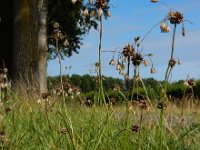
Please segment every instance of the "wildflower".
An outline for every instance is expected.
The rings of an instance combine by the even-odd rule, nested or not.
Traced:
[[[181,65],[182,63],[182,62],[179,58],[178,60],[178,65]]]
[[[138,125],[132,125],[131,130],[134,132],[138,132],[140,128],[139,127]]]
[[[5,135],[5,131],[0,131],[0,143],[2,144],[4,142],[6,134]]]
[[[110,11],[107,11],[107,15],[106,13],[107,17],[111,17],[111,15]]]
[[[171,24],[180,24],[183,20],[183,16],[180,12],[176,11],[178,12],[174,12],[170,11],[168,14],[168,20],[169,20]]]
[[[151,2],[155,3],[159,1],[157,0],[151,0]]]
[[[144,59],[143,63],[145,67],[149,65],[150,64],[149,61],[145,60]]]
[[[139,42],[140,37],[141,36],[138,36],[134,38],[135,44],[138,40]]]
[[[126,58],[127,58],[133,55],[134,49],[132,45],[129,44],[123,48],[123,52],[122,52],[125,57]]]
[[[6,107],[5,110],[6,113],[10,112],[12,109],[10,107]]]
[[[45,92],[44,91],[41,95],[42,99],[48,99],[49,95],[49,93]]]
[[[116,85],[115,83],[114,88],[113,90],[116,91],[120,91],[121,88],[120,87],[117,83]]]
[[[165,106],[167,105],[162,102],[158,102],[157,107],[159,109],[163,109],[165,107],[167,107]]]
[[[156,73],[156,69],[152,66],[150,72],[152,74]]]
[[[60,129],[60,131],[62,134],[66,134],[68,131],[68,129],[63,127],[63,128]]]
[[[182,28],[182,36],[185,36],[185,29],[183,25]]]
[[[134,66],[139,65],[142,63],[143,59],[142,55],[139,53],[135,53],[132,57],[132,62]]]
[[[122,67],[120,70],[119,68],[119,73],[120,75],[124,75],[124,69]]]
[[[172,58],[172,60],[171,58],[168,65],[172,68],[175,66],[176,62],[176,60]]]
[[[184,85],[190,88],[194,87],[196,84],[195,80],[193,79],[188,79],[190,80],[186,80],[184,83]]]
[[[38,104],[41,104],[41,100],[40,97],[37,101]]]
[[[103,11],[100,7],[98,10],[99,15],[101,16],[103,13]]]
[[[121,67],[121,63],[117,63],[116,68],[116,70],[121,70],[122,66]]]
[[[129,75],[127,74],[126,73],[124,77],[126,81],[129,80]]]
[[[115,65],[115,62],[113,57],[109,63],[109,65],[113,65],[111,66]]]
[[[66,38],[63,43],[64,46],[68,46],[69,44],[69,42],[67,38]]]
[[[170,28],[164,21],[160,24],[160,28],[161,32],[165,33],[170,32]]]
[[[147,102],[145,100],[141,100],[138,102],[138,106],[142,109],[147,109],[148,105],[147,107]]]
[[[134,80],[137,81],[141,81],[141,77],[138,75],[134,77]]]

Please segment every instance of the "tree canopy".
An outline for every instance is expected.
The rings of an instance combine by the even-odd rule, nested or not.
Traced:
[[[84,16],[82,13],[82,9],[84,8],[84,4],[79,2],[78,2],[74,4],[69,0],[49,0],[48,3],[48,36],[50,37],[53,32],[54,28],[53,24],[56,22],[59,24],[59,27],[63,35],[64,34],[65,35],[68,42],[68,45],[64,44],[64,40],[59,43],[59,48],[62,52],[62,56],[67,56],[67,57],[71,56],[73,52],[78,53],[78,50],[82,44],[83,36],[88,33],[91,28],[97,29],[98,23],[97,25],[97,21],[94,17],[92,18],[88,16]],[[50,38],[49,39],[48,41],[49,45],[50,58],[53,59],[57,56],[57,53],[55,47],[55,41]]]

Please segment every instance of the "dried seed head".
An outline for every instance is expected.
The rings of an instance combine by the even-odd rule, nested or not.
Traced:
[[[103,13],[103,11],[100,7],[98,10],[99,15],[100,17]]]
[[[41,95],[42,99],[48,99],[49,95],[49,93],[47,92],[43,92]]]
[[[132,125],[131,130],[134,132],[138,132],[140,129],[138,125]]]
[[[160,25],[160,29],[162,33],[165,33],[170,32],[170,26],[165,23],[165,21],[163,21]]]
[[[172,60],[171,58],[168,65],[172,68],[175,66],[176,62],[176,60],[172,58]]]
[[[119,71],[120,76],[121,75],[124,75],[124,69],[122,67]]]
[[[141,77],[138,75],[137,74],[134,78],[135,81],[141,81]]]
[[[159,109],[163,109],[163,103],[161,102],[160,101],[157,105],[158,110]]]
[[[145,67],[149,65],[150,64],[149,61],[145,60],[144,59],[143,63]]]
[[[111,17],[111,15],[110,11],[107,11],[106,15],[108,16],[106,17]]]
[[[120,70],[122,67],[121,68],[121,63],[117,63],[116,68],[116,70]]]
[[[177,11],[178,12],[172,12],[172,11],[168,13],[168,20],[169,20],[171,24],[180,24],[183,20],[183,14],[181,14],[181,13]]]
[[[193,88],[196,84],[195,80],[193,79],[189,79],[185,81],[184,84],[186,86],[190,88]]]
[[[156,73],[156,69],[152,66],[150,72],[152,74]]]
[[[120,87],[118,84],[115,84],[113,90],[116,91],[120,91],[121,88]]]
[[[135,53],[132,57],[132,59],[131,59],[134,66],[140,65],[143,61],[143,58],[141,54],[139,53]]]
[[[160,29],[162,33],[165,29],[167,25],[166,22],[163,21],[160,25]]]
[[[60,131],[62,134],[66,134],[68,131],[68,129],[63,127],[63,128],[60,129]]]
[[[69,45],[68,39],[66,38],[63,43],[63,44],[65,47]]]
[[[185,30],[183,26],[182,29],[182,36],[185,36]]]
[[[126,81],[129,80],[129,75],[127,74],[126,73],[124,77]]]
[[[130,58],[133,54],[134,52],[134,49],[132,45],[129,44],[127,45],[123,48],[123,52],[122,52],[125,58],[127,57],[127,60],[129,56]]]
[[[181,65],[182,63],[182,62],[179,58],[178,60],[178,65]]]
[[[170,32],[170,26],[168,24],[165,29],[166,34],[167,33]]]
[[[5,110],[6,113],[10,112],[12,109],[10,107],[6,107]]]
[[[86,8],[83,13],[84,16],[88,16],[89,14],[89,10]]]
[[[127,62],[128,62],[128,57],[124,57],[124,61]]]
[[[139,41],[140,37],[141,36],[138,36],[134,38],[135,43]]]
[[[141,109],[147,109],[148,106],[146,101],[145,100],[141,100],[137,103],[138,105]]]
[[[109,63],[109,65],[115,65],[115,62],[113,57]]]
[[[151,0],[151,2],[155,3],[159,1],[157,0]]]

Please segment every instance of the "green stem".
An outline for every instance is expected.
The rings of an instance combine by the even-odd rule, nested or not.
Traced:
[[[133,99],[135,88],[135,78],[137,73],[137,69],[135,65],[134,67],[134,71],[133,82],[132,92],[131,97],[131,102]]]
[[[126,117],[125,121],[126,125],[125,138],[125,148],[123,149],[127,149],[125,150],[129,149],[129,143],[128,145],[129,141],[128,143],[129,139],[128,133],[129,129],[129,104],[127,100],[126,103]]]
[[[141,109],[140,112],[140,117],[139,124],[139,128],[138,139],[139,149],[141,149],[141,145],[140,141],[141,137],[140,139],[142,126],[143,114],[143,109]]]
[[[163,148],[163,127],[164,111],[164,101],[167,100],[167,91],[169,76],[172,70],[172,66],[171,68],[170,63],[168,63],[168,66],[166,70],[164,84],[164,88],[162,94],[161,104],[162,106],[160,112],[159,131],[160,129],[159,134],[160,140],[159,145],[159,149],[162,150]],[[174,27],[172,39],[172,45],[171,54],[169,62],[173,59],[174,53],[175,37],[177,24],[174,24]]]
[[[65,101],[64,89],[63,85],[62,72],[62,67],[61,58],[58,46],[58,40],[56,40],[56,48],[59,62],[60,69],[59,67],[60,71],[60,80],[62,92],[63,102]]]
[[[100,17],[100,39],[99,44],[98,57],[99,61],[98,59],[99,67],[98,69],[99,73],[99,87],[100,101],[100,106],[102,103],[102,99],[105,103],[105,99],[103,87],[102,76],[102,72],[101,68],[102,70],[101,65],[101,55],[102,41],[102,33],[103,29],[102,20],[102,14]]]

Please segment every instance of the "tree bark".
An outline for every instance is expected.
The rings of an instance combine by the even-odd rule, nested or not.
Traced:
[[[14,0],[14,11],[15,17],[14,15],[15,20],[14,21],[13,50],[13,54],[12,58],[13,62],[12,66],[13,80],[16,81],[21,81],[27,83],[31,83],[31,85],[34,85],[38,83],[39,74],[38,71],[39,51],[38,46],[38,17],[37,4],[37,0]]]
[[[38,2],[39,20],[38,40],[38,48],[40,52],[39,57],[39,80],[40,92],[43,93],[43,92],[47,92],[47,49],[48,51],[47,42],[47,0],[39,0]]]

